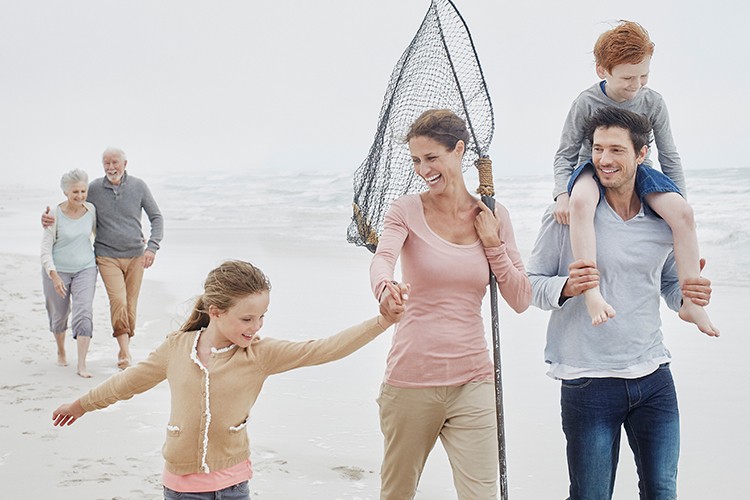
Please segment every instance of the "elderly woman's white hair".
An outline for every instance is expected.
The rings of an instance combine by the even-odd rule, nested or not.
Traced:
[[[125,152],[121,149],[113,147],[107,147],[102,154],[102,159],[104,156],[111,155],[118,155],[124,163],[127,159]]]
[[[80,169],[74,169],[62,175],[60,185],[64,193],[67,194],[70,190],[73,185],[77,183],[83,183],[88,185],[88,176],[86,172]]]

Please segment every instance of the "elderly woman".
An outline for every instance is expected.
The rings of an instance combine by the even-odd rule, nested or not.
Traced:
[[[83,170],[75,169],[62,176],[61,187],[67,199],[55,208],[55,223],[45,229],[41,247],[41,260],[43,268],[43,287],[51,331],[54,335],[57,345],[58,365],[66,367],[65,334],[68,327],[68,318],[72,311],[72,333],[77,342],[78,359],[77,368],[78,375],[85,378],[92,377],[86,368],[86,357],[93,331],[92,309],[97,273],[95,257],[92,242],[96,224],[95,207],[86,201],[88,190],[88,176]]]

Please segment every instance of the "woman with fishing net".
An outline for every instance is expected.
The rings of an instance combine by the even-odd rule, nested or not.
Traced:
[[[530,305],[531,289],[516,243],[508,211],[498,202],[494,212],[467,190],[462,173],[462,158],[470,138],[464,120],[449,110],[428,110],[411,125],[406,137],[416,174],[424,180],[428,189],[422,193],[402,196],[393,203],[388,211],[370,268],[371,283],[376,299],[386,308],[406,304],[404,316],[395,332],[378,401],[385,449],[381,473],[381,499],[413,499],[427,457],[439,436],[448,455],[458,496],[462,499],[493,499],[497,497],[498,447],[493,378],[494,367],[489,355],[481,309],[491,270],[496,275],[499,292],[511,308],[520,314]],[[397,259],[401,262],[402,283],[393,281]]]

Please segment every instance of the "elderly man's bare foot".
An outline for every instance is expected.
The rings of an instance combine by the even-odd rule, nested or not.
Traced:
[[[599,287],[596,287],[591,289],[584,291],[584,299],[587,309],[592,320],[592,325],[597,326],[604,323],[609,319],[615,317],[616,313],[613,307],[606,302],[600,292]]]

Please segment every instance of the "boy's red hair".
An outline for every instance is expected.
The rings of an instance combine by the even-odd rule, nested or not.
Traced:
[[[623,20],[615,27],[601,34],[594,45],[594,56],[597,65],[609,72],[616,66],[620,64],[638,64],[648,57],[652,56],[654,51],[654,43],[650,40],[647,30],[637,23]]]

